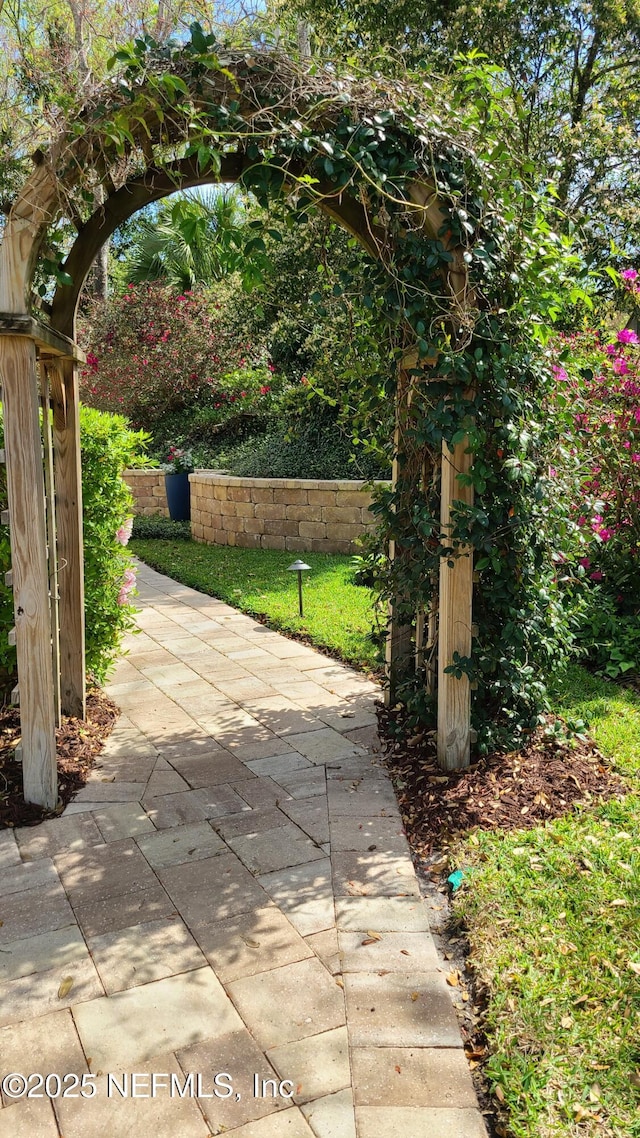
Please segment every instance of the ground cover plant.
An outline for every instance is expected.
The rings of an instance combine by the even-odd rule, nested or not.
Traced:
[[[489,1001],[483,1026],[488,1038],[489,1056],[485,1071],[499,1111],[498,1134],[522,1138],[568,1138],[575,1135],[638,1138],[639,1125],[640,1053],[637,1034],[640,966],[640,837],[640,698],[575,666],[553,693],[554,707],[563,715],[588,721],[594,740],[626,782],[601,806],[581,807],[543,825],[509,831],[479,828],[457,845],[455,860],[466,876],[455,903],[456,914],[464,923],[471,947],[470,966],[476,978],[476,993]],[[571,775],[571,752],[567,754],[567,768]]]
[[[189,541],[133,538],[132,550],[150,566],[189,586],[219,598],[241,610],[258,616],[274,629],[298,636],[356,666],[368,670],[379,668],[379,656],[371,635],[373,616],[370,590],[354,585],[351,559],[347,555],[327,554],[304,554],[312,570],[303,574],[304,616],[300,617],[298,611],[297,575],[286,570],[298,555],[290,552],[210,546]]]

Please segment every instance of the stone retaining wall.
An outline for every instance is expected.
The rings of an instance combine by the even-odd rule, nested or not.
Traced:
[[[123,476],[133,495],[134,500],[133,511],[135,515],[159,515],[168,517],[168,511],[164,480],[164,473],[157,469],[143,470],[125,470]]]
[[[190,476],[191,490],[191,526],[194,539],[207,543],[257,548],[323,552],[354,553],[359,547],[357,540],[377,523],[369,508],[372,498],[371,492],[363,490],[363,481],[336,481],[239,478],[205,472],[196,472]]]

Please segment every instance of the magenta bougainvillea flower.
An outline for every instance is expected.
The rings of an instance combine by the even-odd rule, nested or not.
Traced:
[[[624,358],[618,358],[613,361],[613,369],[616,374],[621,376],[629,374],[630,370],[629,366],[627,362]]]
[[[640,574],[640,337],[633,327],[625,327],[612,334],[592,330],[559,337],[558,351],[563,353],[563,368],[557,361],[551,368],[555,380],[568,373],[562,392],[558,392],[559,406],[568,431],[565,441],[571,460],[571,475],[578,471],[572,515],[581,535],[583,555],[578,562],[591,581],[617,584],[618,573],[628,574],[630,565]],[[640,271],[630,268],[620,275],[631,293],[640,297]],[[566,464],[555,463],[564,476],[568,470]],[[548,461],[555,462],[555,454]]]

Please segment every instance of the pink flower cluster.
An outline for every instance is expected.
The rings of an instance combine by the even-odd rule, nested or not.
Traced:
[[[128,517],[115,533],[116,540],[123,546],[127,545],[131,537],[133,525],[133,517]]]
[[[125,570],[122,583],[119,591],[117,600],[119,605],[123,606],[129,602],[129,596],[136,584],[136,570],[132,567]]]
[[[552,369],[565,422],[569,428],[569,450],[579,477],[579,488],[573,508],[576,522],[582,532],[587,555],[579,562],[593,582],[605,580],[616,564],[638,563],[640,552],[640,339],[633,327],[624,327],[613,336],[591,331],[561,337],[562,359],[566,367],[557,362]],[[640,296],[640,274],[633,268],[621,274],[626,286]]]

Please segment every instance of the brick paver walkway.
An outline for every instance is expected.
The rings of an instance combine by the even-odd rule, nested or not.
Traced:
[[[59,1097],[18,1098],[20,1080],[5,1081],[0,1119],[0,1138],[199,1138],[222,1133],[245,1138],[484,1138],[485,1132],[472,1087],[450,998],[438,963],[390,782],[376,761],[374,684],[299,643],[284,638],[225,605],[142,567],[140,628],[109,689],[123,713],[90,781],[60,818],[35,827],[0,832],[0,1075],[66,1074]],[[44,1089],[55,1096],[59,1085],[53,1077]]]

